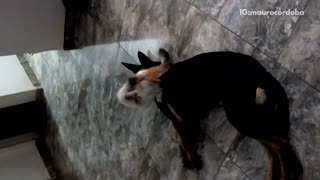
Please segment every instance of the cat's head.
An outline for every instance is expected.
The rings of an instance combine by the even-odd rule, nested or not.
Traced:
[[[160,76],[165,73],[168,69],[170,64],[170,57],[167,51],[163,49],[159,49],[159,56],[162,58],[161,62],[151,60],[148,56],[139,51],[138,53],[138,57],[141,64],[140,65],[121,62],[125,67],[135,74],[127,80],[122,86],[117,93],[117,97],[122,104],[133,107],[140,107],[152,102],[157,95],[161,94],[160,80]]]

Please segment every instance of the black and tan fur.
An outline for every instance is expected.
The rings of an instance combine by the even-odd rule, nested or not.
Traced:
[[[185,168],[201,170],[202,166],[201,156],[197,153],[198,147],[202,140],[202,131],[200,127],[201,120],[205,118],[212,109],[218,106],[221,101],[229,121],[239,132],[256,140],[265,148],[269,155],[270,161],[269,180],[280,180],[281,178],[285,180],[297,179],[301,176],[303,171],[302,166],[291,146],[289,142],[289,107],[287,97],[283,88],[277,80],[269,73],[265,69],[260,63],[253,58],[243,54],[231,52],[214,52],[201,54],[181,62],[174,64],[170,64],[170,58],[168,53],[164,50],[160,49],[159,54],[165,59],[162,63],[149,60],[147,56],[140,52],[138,54],[141,65],[122,63],[129,69],[135,73],[135,76],[130,78],[118,92],[118,98],[122,103],[127,105],[142,106],[155,99],[156,96],[161,96],[161,100],[155,100],[161,111],[170,119],[180,138],[180,151]]]

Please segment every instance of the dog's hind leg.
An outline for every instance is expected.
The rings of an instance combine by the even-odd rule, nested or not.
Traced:
[[[260,143],[264,148],[267,154],[268,154],[269,160],[269,166],[267,180],[280,180],[281,178],[281,165],[280,160],[276,151],[275,151],[268,145],[261,142]]]
[[[302,176],[303,172],[303,168],[296,154],[293,150],[291,145],[289,144],[282,144],[278,152],[278,155],[280,159],[281,164],[281,168],[284,180],[297,180]]]
[[[277,155],[281,165],[281,175],[283,179],[284,180],[297,180],[302,176],[303,172],[303,168],[296,154],[293,150],[291,145],[290,144],[288,139],[279,138],[274,136],[269,136],[262,139],[259,139],[259,142],[261,142],[269,147],[272,151],[276,152]]]

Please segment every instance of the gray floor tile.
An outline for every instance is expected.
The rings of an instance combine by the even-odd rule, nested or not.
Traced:
[[[273,16],[246,16],[240,15],[240,9],[246,9],[249,11],[255,10],[257,11],[262,10],[266,11],[283,10],[303,10],[306,6],[308,0],[304,0],[292,1],[288,0],[282,1],[264,1],[244,0],[240,1],[232,0],[228,1],[224,0],[194,0],[192,3],[201,10],[207,13],[229,29],[237,34],[273,58],[277,58],[279,55],[282,48],[286,43],[292,32],[300,16],[286,16],[288,15],[280,16],[275,15]]]
[[[250,138],[239,135],[232,146],[230,150],[228,155],[231,160],[240,167],[242,171],[251,179],[259,180],[263,180],[266,179],[268,167],[268,160],[267,155],[262,146],[256,141]]]
[[[175,0],[177,1],[169,0],[158,1],[152,0],[148,1],[138,0],[132,0],[127,2],[123,25],[121,34],[120,43],[121,45],[132,57],[137,58],[137,51],[139,50],[147,54],[147,50],[157,50],[155,51],[157,54],[159,46],[170,50],[176,46],[176,42],[180,34],[181,30],[184,20],[185,15],[189,7],[189,4],[183,0]]]
[[[316,0],[310,0],[308,6],[305,11],[305,15],[300,19],[297,29],[293,32],[292,37],[289,42],[285,47],[278,61],[280,63],[291,71],[293,72],[313,86],[319,90],[320,90],[320,51],[319,53],[320,45],[320,13],[319,15],[320,2]]]
[[[249,180],[249,178],[242,172],[240,168],[235,165],[231,160],[230,158],[226,158],[222,165],[222,166],[217,175],[215,179],[218,180]]]
[[[246,54],[251,54],[253,50],[252,46],[245,42],[212,19],[207,17],[204,13],[193,7],[191,7],[187,13],[186,20],[183,27],[183,31],[179,40],[178,44],[176,48],[178,58],[181,60],[188,58],[201,53],[215,51],[231,51],[240,52]]]

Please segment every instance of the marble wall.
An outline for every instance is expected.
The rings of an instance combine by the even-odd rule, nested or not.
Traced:
[[[116,91],[130,74],[119,62],[137,62],[137,51],[156,53],[159,47],[167,48],[173,55],[176,63],[199,53],[214,51],[233,51],[251,55],[257,59],[279,80],[286,90],[290,100],[291,134],[293,144],[303,164],[305,173],[303,179],[310,180],[320,179],[320,76],[319,72],[320,60],[319,48],[320,44],[320,2],[316,0],[268,0],[263,2],[250,0],[212,0],[147,0],[104,0],[102,1],[92,1],[92,10],[81,15],[82,20],[76,31],[78,50],[45,52],[32,55],[24,55],[43,87],[49,111],[49,126],[47,136],[47,142],[58,168],[61,179],[103,180],[108,179],[200,179],[234,180],[247,179],[257,180],[266,178],[268,160],[263,149],[257,142],[238,133],[229,122],[221,109],[214,110],[204,122],[207,136],[201,153],[205,164],[204,169],[198,173],[182,169],[177,147],[177,137],[170,123],[153,105],[144,109],[131,109],[119,104],[115,96]],[[296,9],[305,11],[305,16],[240,16],[240,8],[251,10],[277,10]]]

